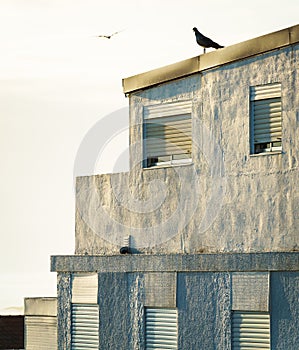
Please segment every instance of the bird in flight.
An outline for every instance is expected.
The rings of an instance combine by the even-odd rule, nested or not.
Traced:
[[[115,32],[109,35],[99,35],[96,37],[110,39],[114,36],[120,33],[121,32],[123,31],[118,31],[116,32]]]
[[[225,47],[221,45],[220,45],[209,38],[200,33],[196,27],[194,27],[193,30],[195,34],[197,44],[203,47],[204,49],[204,53],[206,52],[206,48],[210,48],[211,47],[217,49]]]

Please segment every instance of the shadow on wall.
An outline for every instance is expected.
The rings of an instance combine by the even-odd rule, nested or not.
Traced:
[[[299,272],[273,272],[271,276],[271,343],[273,349],[295,349],[299,342],[299,305],[298,301],[299,289]]]

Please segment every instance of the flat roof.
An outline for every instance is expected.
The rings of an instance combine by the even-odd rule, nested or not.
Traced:
[[[188,59],[169,65],[143,73],[122,79],[124,93],[128,94],[135,91],[151,87],[152,86],[183,77],[209,69],[229,63],[277,49],[299,42],[299,25],[295,25],[290,27],[233,45]]]

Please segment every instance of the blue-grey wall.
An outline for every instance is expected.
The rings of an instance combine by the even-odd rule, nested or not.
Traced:
[[[271,320],[272,350],[299,350],[299,272],[275,272],[271,274]]]
[[[144,307],[155,305],[147,305],[147,292],[153,293],[156,284],[159,291],[163,289],[159,281],[152,279],[147,279],[147,275],[155,273],[161,278],[165,273],[174,276],[173,283],[176,287],[175,304],[178,310],[178,349],[211,350],[231,350],[232,273],[236,271],[243,272],[266,271],[270,273],[271,350],[298,350],[299,334],[299,253],[269,253],[267,254],[226,254],[190,256],[143,256],[87,257],[62,257],[61,267],[65,270],[65,262],[69,264],[70,268],[77,267],[75,272],[82,271],[87,272],[84,267],[88,267],[90,272],[98,271],[98,301],[100,313],[100,349],[143,350],[145,343]],[[71,272],[58,272],[58,350],[71,349]],[[168,287],[172,282],[172,278],[168,278]],[[164,295],[159,302],[168,296]],[[77,270],[80,265],[82,270]]]
[[[178,287],[177,304],[178,308],[179,344],[178,349],[217,350],[223,350],[230,349],[230,311],[231,307],[230,278],[230,274],[226,273],[182,273],[178,275]]]

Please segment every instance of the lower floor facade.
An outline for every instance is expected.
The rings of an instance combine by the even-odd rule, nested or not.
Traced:
[[[57,315],[58,335],[58,349],[141,349],[227,350],[246,349],[280,349],[297,350],[299,342],[299,252],[286,253],[169,255],[81,256],[52,256],[52,270],[58,273]]]

